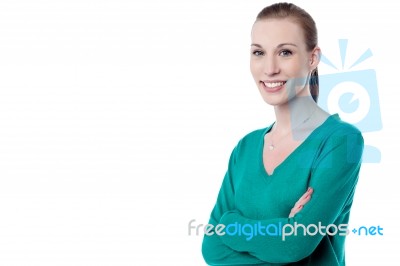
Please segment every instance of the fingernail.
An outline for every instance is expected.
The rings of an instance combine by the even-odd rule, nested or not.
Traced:
[[[312,191],[311,190],[311,187],[309,187],[307,191],[308,192]]]

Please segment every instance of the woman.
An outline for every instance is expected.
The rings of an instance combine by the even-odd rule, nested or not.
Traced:
[[[360,168],[364,143],[360,131],[353,126],[341,120],[337,114],[330,115],[317,106],[318,90],[318,80],[317,67],[320,56],[320,49],[317,44],[317,32],[315,23],[309,14],[295,5],[286,3],[279,3],[264,8],[258,15],[251,32],[251,72],[264,101],[274,107],[276,121],[266,128],[253,131],[240,140],[231,155],[226,173],[203,240],[202,250],[205,261],[212,265],[345,265],[345,255],[344,248],[350,211]]]

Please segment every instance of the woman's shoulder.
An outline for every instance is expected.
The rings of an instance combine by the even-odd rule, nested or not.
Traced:
[[[315,138],[316,142],[320,148],[327,147],[346,145],[352,149],[358,149],[364,145],[364,139],[360,130],[354,125],[341,119],[339,114],[333,114],[327,118],[326,122],[321,126],[317,134],[315,134]]]
[[[243,136],[239,141],[237,146],[241,147],[244,146],[259,147],[260,144],[262,144],[265,134],[269,131],[273,124],[269,125],[270,126],[260,128],[250,131]]]
[[[362,135],[361,132],[355,125],[345,121],[341,119],[341,117],[337,113],[329,116],[327,119],[325,127],[323,127],[324,132],[329,132],[333,135],[349,135],[351,134]]]
[[[268,131],[272,126],[273,124],[270,125],[266,127],[260,128],[259,128],[249,132],[250,133],[245,134],[243,138],[241,139],[247,139],[245,140],[252,139],[259,139],[260,137],[263,138]]]

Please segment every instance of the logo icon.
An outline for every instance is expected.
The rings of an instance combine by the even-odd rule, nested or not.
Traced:
[[[375,70],[371,69],[351,71],[353,67],[363,62],[372,56],[372,51],[368,49],[353,63],[349,67],[345,69],[348,39],[339,39],[339,44],[341,60],[341,70],[333,64],[328,58],[323,55],[321,57],[321,62],[337,70],[339,72],[330,74],[320,75],[319,80],[320,88],[322,88],[319,93],[318,103],[324,110],[330,113],[338,113],[343,120],[354,125],[362,132],[375,132],[382,129],[382,122],[380,108],[376,74]],[[365,144],[363,158],[363,163],[379,163],[381,159],[381,154],[379,149],[374,146]]]

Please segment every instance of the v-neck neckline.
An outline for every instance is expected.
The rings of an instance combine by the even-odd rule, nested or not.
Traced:
[[[268,178],[269,177],[276,175],[277,171],[278,170],[283,166],[281,165],[287,164],[295,154],[299,152],[313,136],[317,134],[321,129],[323,127],[333,118],[339,118],[338,114],[332,114],[326,118],[324,122],[314,129],[296,148],[281,162],[273,169],[272,173],[268,173],[264,164],[264,157],[265,135],[270,132],[270,131],[275,123],[275,122],[265,129],[262,135],[261,142],[261,153],[258,158],[261,158],[261,168]]]

